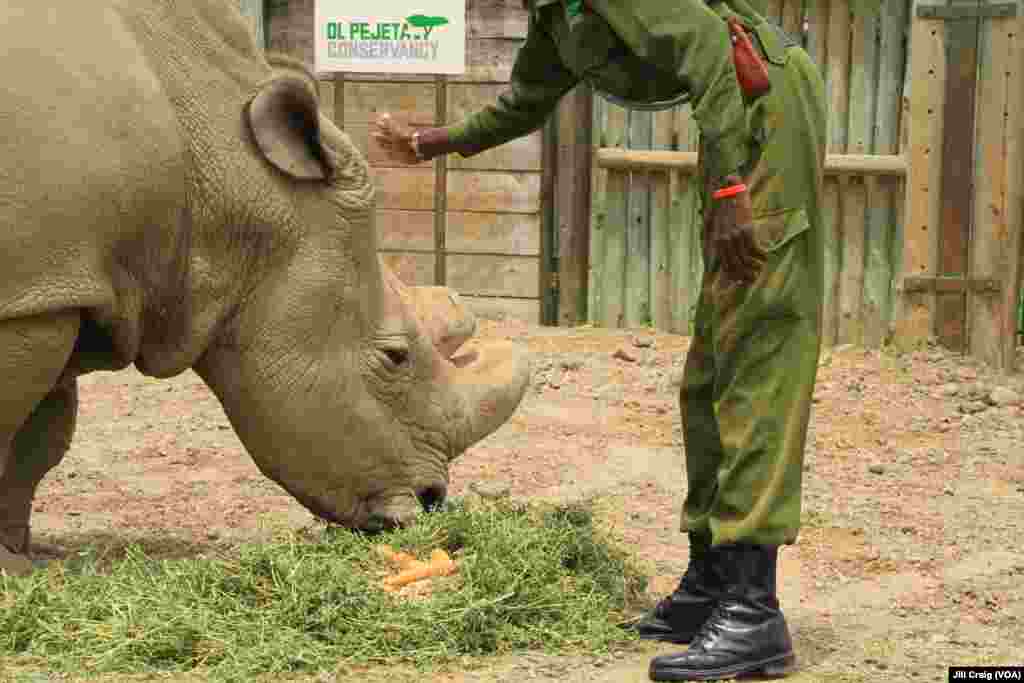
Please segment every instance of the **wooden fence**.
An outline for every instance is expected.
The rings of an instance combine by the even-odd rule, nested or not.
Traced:
[[[825,325],[825,344],[850,343],[878,346],[888,337],[892,321],[895,264],[900,263],[904,163],[898,152],[909,1],[888,0],[881,16],[868,14],[851,15],[848,0],[787,0],[769,3],[769,16],[801,41],[823,71],[830,96],[830,131],[825,200],[827,230]],[[653,325],[660,329],[686,334],[691,328],[703,265],[700,254],[696,185],[691,182],[696,160],[697,131],[687,106],[659,113],[628,111],[597,98],[594,105],[595,155],[590,253],[589,312],[594,323],[611,326]],[[653,154],[626,153],[622,150],[656,150]]]
[[[412,285],[447,285],[459,291],[473,310],[486,317],[508,315],[536,323],[542,319],[543,237],[551,231],[542,227],[548,216],[542,203],[542,188],[551,183],[552,164],[544,165],[544,135],[539,132],[466,160],[457,154],[408,167],[389,160],[370,135],[371,126],[378,113],[386,111],[414,126],[432,126],[455,122],[495,98],[507,86],[516,51],[526,35],[527,15],[520,0],[467,0],[467,73],[451,77],[423,75],[346,73],[322,76],[320,98],[323,111],[348,133],[370,162],[378,190],[376,219],[381,256],[403,281]],[[312,28],[313,0],[278,1],[270,20],[270,46],[297,56],[312,65]]]

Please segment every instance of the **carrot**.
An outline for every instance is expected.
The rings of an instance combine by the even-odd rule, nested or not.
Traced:
[[[449,560],[446,562],[438,562],[415,567],[405,570],[394,576],[384,579],[384,585],[393,587],[406,585],[410,583],[437,576],[445,576],[454,573],[457,569],[457,564]]]
[[[380,545],[375,547],[379,555],[384,559],[397,565],[402,569],[408,569],[423,564],[407,553],[397,552],[389,545]]]

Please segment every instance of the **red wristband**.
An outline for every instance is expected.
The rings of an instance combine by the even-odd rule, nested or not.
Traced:
[[[712,194],[713,198],[717,200],[732,197],[747,191],[748,187],[744,184],[737,184],[717,190]]]

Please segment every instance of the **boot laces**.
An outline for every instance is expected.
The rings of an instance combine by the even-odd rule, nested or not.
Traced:
[[[710,640],[719,634],[720,630],[719,622],[725,617],[723,613],[726,608],[727,599],[715,605],[709,617],[704,622],[696,632],[689,646],[690,650],[705,650],[708,648],[706,641]]]

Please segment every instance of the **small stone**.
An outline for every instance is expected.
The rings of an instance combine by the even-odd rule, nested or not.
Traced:
[[[628,352],[624,349],[620,349],[615,352],[611,355],[614,359],[619,360],[626,362],[633,363],[637,361],[636,357]]]
[[[575,359],[566,359],[561,361],[561,369],[569,371],[576,371],[581,369],[583,364],[581,360]]]
[[[942,386],[939,391],[940,395],[944,397],[955,397],[959,394],[960,390],[960,385],[956,383],[947,383]]]
[[[946,486],[943,490],[944,495],[949,496],[954,496],[955,494],[954,490],[950,487]]]
[[[971,368],[960,368],[957,372],[958,377],[962,380],[967,381],[972,381],[977,379],[978,375],[977,371]]]
[[[220,533],[214,530],[211,530],[206,533],[206,538],[211,541],[216,540],[220,538]]]
[[[669,375],[669,382],[672,388],[677,387],[682,385],[684,374],[684,369],[681,367],[674,367]]]
[[[511,489],[509,485],[499,482],[472,482],[469,488],[482,498],[490,500],[495,500],[509,497]]]
[[[843,344],[834,347],[832,351],[836,354],[842,354],[851,350],[855,347],[851,344]]]
[[[642,336],[638,336],[633,338],[632,342],[635,347],[640,348],[650,348],[654,346],[654,340],[652,337]]]
[[[986,404],[980,401],[973,401],[962,403],[959,408],[960,412],[966,415],[974,415],[985,411],[987,407]]]
[[[880,464],[874,464],[869,467],[869,472],[873,474],[880,475],[885,473],[885,467]]]
[[[1021,401],[1021,396],[1014,390],[1004,387],[996,387],[990,391],[987,400],[990,405],[1003,407],[1020,405]]]

